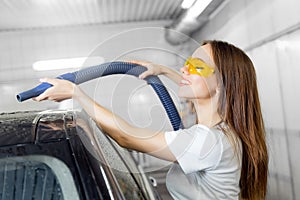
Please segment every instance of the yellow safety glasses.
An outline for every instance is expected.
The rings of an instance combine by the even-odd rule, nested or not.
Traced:
[[[188,71],[191,75],[192,74],[198,75],[204,77],[208,77],[212,75],[215,71],[214,68],[213,68],[209,66],[204,62],[201,60],[197,58],[195,58],[189,57],[186,61],[184,65],[188,67]]]

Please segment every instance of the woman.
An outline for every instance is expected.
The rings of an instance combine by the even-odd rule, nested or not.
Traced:
[[[187,129],[167,132],[157,132],[132,126],[122,119],[89,98],[79,87],[68,81],[55,79],[43,79],[42,82],[48,82],[54,86],[34,99],[38,101],[47,100],[60,101],[71,98],[77,100],[85,110],[105,132],[123,147],[150,154],[162,159],[174,162],[167,176],[167,188],[174,199],[249,199],[253,200],[265,198],[266,194],[268,163],[268,157],[265,139],[265,133],[258,95],[255,71],[252,63],[245,53],[233,45],[220,41],[205,41],[192,55],[181,69],[181,75],[169,68],[149,62],[137,61],[131,61],[145,66],[148,70],[139,76],[144,78],[150,75],[164,74],[179,84],[178,96],[192,100],[197,116],[197,124]],[[152,135],[152,137],[137,138],[131,135],[138,132]]]

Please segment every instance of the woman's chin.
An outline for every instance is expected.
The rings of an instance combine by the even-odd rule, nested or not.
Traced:
[[[186,89],[182,90],[179,89],[178,93],[178,97],[181,98],[191,98],[195,95],[191,95]]]
[[[192,85],[182,85],[181,87],[180,85],[178,92],[178,96],[183,97],[188,97],[195,96],[193,89],[191,86]]]

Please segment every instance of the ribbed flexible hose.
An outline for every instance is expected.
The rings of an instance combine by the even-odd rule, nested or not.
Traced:
[[[142,66],[136,64],[124,62],[111,62],[103,64],[82,69],[78,71],[71,73],[67,73],[56,77],[60,79],[68,80],[76,84],[80,84],[82,83],[96,78],[114,74],[125,74],[132,75],[137,77],[147,69]],[[176,108],[172,99],[163,84],[157,76],[149,76],[145,79],[149,85],[150,84],[158,96],[164,107],[174,130],[177,130],[182,127],[181,119]],[[42,83],[34,88],[24,92],[18,94],[16,99],[20,102],[24,101],[31,98],[39,95],[52,86],[51,84],[47,83]]]

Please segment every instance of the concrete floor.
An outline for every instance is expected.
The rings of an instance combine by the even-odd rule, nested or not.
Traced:
[[[152,170],[149,172],[147,172],[148,177],[149,176],[152,176],[157,182],[157,188],[156,186],[157,191],[160,195],[162,199],[163,200],[173,200],[173,199],[170,195],[166,187],[166,175],[168,171],[170,166],[167,166],[158,170]]]

